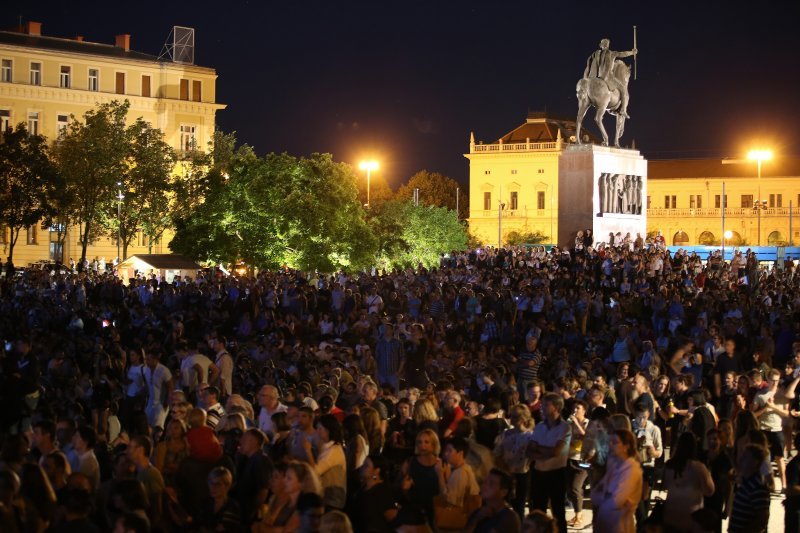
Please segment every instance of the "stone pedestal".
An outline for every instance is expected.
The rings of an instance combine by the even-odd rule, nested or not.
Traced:
[[[559,159],[558,190],[559,205],[558,214],[558,244],[572,249],[577,232],[592,229],[595,243],[609,241],[609,233],[621,232],[623,238],[628,232],[634,240],[637,233],[646,238],[647,182],[647,162],[638,150],[615,148],[596,145],[571,145],[562,152]]]

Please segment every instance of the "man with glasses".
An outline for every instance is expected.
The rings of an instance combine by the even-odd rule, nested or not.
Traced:
[[[773,368],[768,374],[767,388],[755,396],[751,408],[758,419],[760,428],[767,438],[770,453],[778,468],[782,489],[786,489],[786,476],[784,456],[785,443],[782,428],[783,419],[789,416],[784,393],[778,389],[781,378],[781,372]]]

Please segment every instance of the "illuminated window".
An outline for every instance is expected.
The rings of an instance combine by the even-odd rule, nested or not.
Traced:
[[[484,192],[484,210],[490,210],[492,209],[491,200],[491,192]]]
[[[41,75],[42,65],[38,62],[32,62],[30,65],[30,85],[41,85],[42,76]]]
[[[180,127],[180,149],[187,152],[195,150],[197,146],[196,135],[196,126],[192,125],[186,125],[182,124]]]
[[[27,125],[28,133],[32,135],[39,135],[39,112],[28,112],[28,118]]]
[[[518,192],[514,191],[510,193],[510,209],[513,210],[517,210],[518,208]]]
[[[34,225],[27,227],[27,236],[26,241],[28,245],[33,245],[37,244],[37,227]]]
[[[95,92],[99,91],[99,69],[88,69],[88,90]]]
[[[2,67],[0,80],[3,82],[12,83],[12,68],[13,64],[12,60],[8,59],[2,59]]]
[[[69,116],[65,114],[57,114],[57,131],[59,135],[65,132],[68,126],[69,120]]]
[[[538,191],[537,194],[537,209],[545,209],[545,192],[543,191]]]
[[[71,88],[71,67],[67,66],[61,66],[60,71],[59,86],[62,88]]]

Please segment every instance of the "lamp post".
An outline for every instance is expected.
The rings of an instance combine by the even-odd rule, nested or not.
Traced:
[[[367,176],[367,200],[366,207],[369,208],[370,206],[370,191],[371,171],[377,170],[379,166],[377,161],[371,160],[363,161],[358,165],[361,170],[366,170]]]
[[[117,183],[118,191],[117,199],[118,201],[118,232],[117,255],[117,259],[118,263],[121,262],[120,248],[121,246],[121,204],[124,197],[122,190],[122,183],[118,181]]]
[[[498,219],[498,249],[502,248],[502,213],[504,208],[506,204],[502,202],[499,202]]]
[[[757,241],[757,245],[760,246],[761,240],[761,210],[766,206],[766,202],[761,199],[761,180],[762,162],[767,161],[772,159],[772,152],[769,150],[751,150],[748,154],[747,158],[752,161],[753,160],[757,161],[757,175],[758,187],[757,185],[758,196],[756,205],[758,212],[758,224],[757,228],[758,234]]]
[[[725,243],[726,241],[731,239],[733,234],[731,230],[728,230],[723,233],[722,259],[723,263],[725,262]]]

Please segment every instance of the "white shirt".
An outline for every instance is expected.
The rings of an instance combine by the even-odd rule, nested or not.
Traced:
[[[168,368],[159,362],[154,370],[147,367],[144,368],[144,378],[148,388],[148,406],[163,407],[166,395],[170,392],[166,390],[168,383],[172,378],[172,375]]]
[[[208,380],[208,372],[209,368],[212,363],[210,359],[204,355],[199,353],[195,353],[188,356],[182,361],[180,370],[181,376],[181,382],[183,386],[192,389],[196,388],[198,384],[197,374],[194,370],[194,366],[198,364],[201,368],[200,379],[200,384],[205,384]]]
[[[139,365],[132,365],[127,372],[127,378],[129,382],[127,386],[126,395],[129,397],[135,397],[146,387],[143,376],[143,365]]]
[[[286,405],[279,403],[277,407],[273,412],[269,412],[263,407],[261,408],[258,419],[258,428],[271,438],[274,434],[274,430],[273,423],[271,419],[272,415],[279,412],[285,412],[289,409]]]
[[[228,396],[233,393],[232,388],[233,360],[230,354],[225,350],[224,350],[216,355],[216,366],[220,369],[220,373],[221,378],[224,382],[224,390],[222,391],[224,395]]]
[[[571,437],[571,425],[560,417],[558,421],[553,427],[549,427],[546,421],[536,425],[533,431],[532,441],[544,447],[555,447],[559,442],[564,441],[565,445],[559,454],[548,459],[538,460],[535,463],[535,470],[544,472],[551,471],[566,467],[569,455],[569,444]]]

